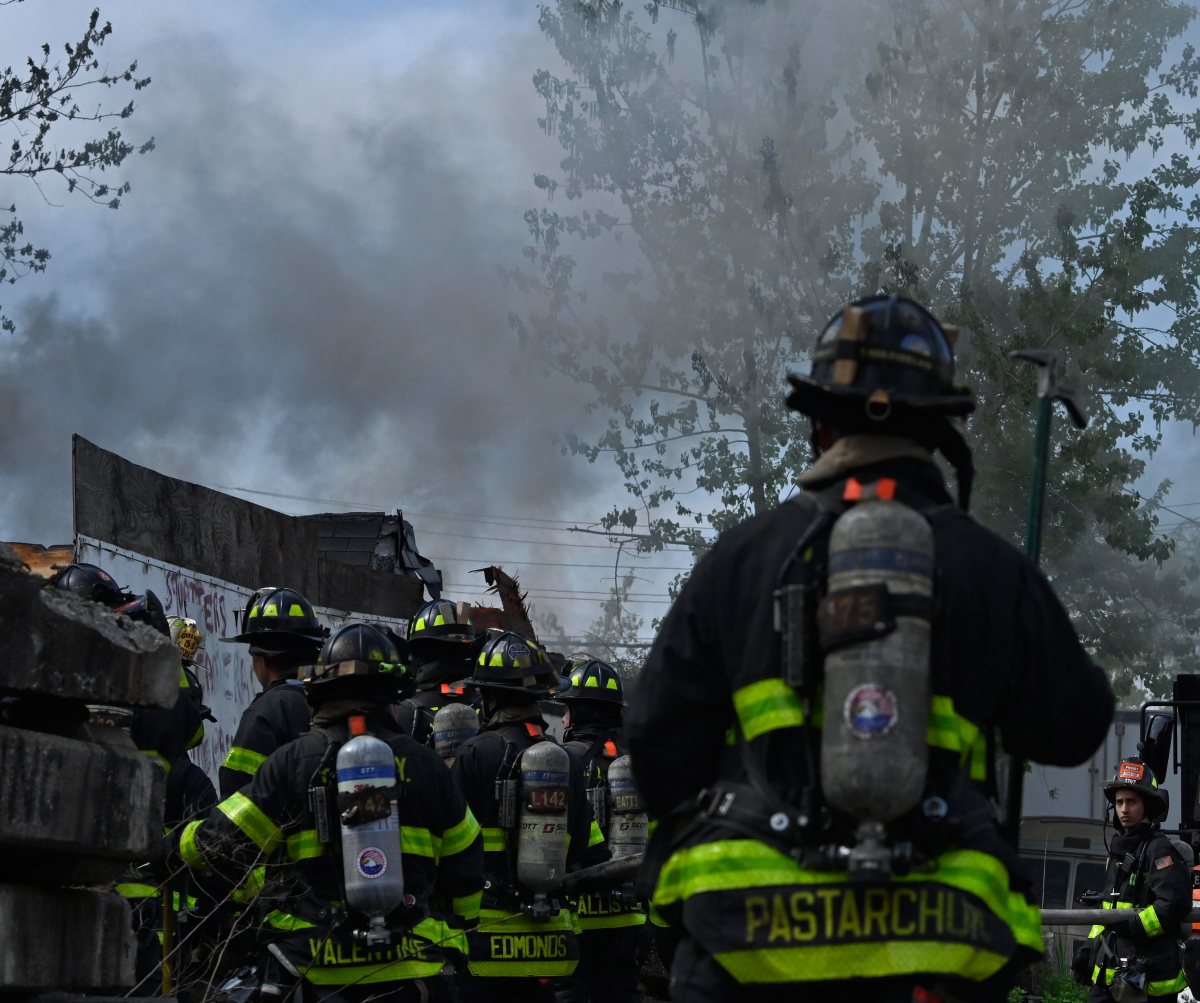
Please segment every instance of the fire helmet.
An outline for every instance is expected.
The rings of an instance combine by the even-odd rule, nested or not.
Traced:
[[[953,349],[956,329],[943,326],[931,313],[913,300],[897,296],[878,295],[856,301],[831,318],[816,342],[809,376],[788,375],[793,388],[787,403],[795,410],[850,428],[868,426],[913,412],[963,416],[973,411],[976,402],[968,389],[956,385]]]
[[[447,599],[439,598],[430,601],[421,606],[410,622],[408,630],[408,642],[414,650],[429,643],[440,646],[468,644],[475,640],[476,633],[470,618],[464,609],[461,615],[458,606]]]
[[[77,562],[68,565],[60,570],[53,580],[54,586],[74,594],[84,599],[99,602],[111,608],[121,605],[129,601],[129,597],[118,585],[109,573],[96,565],[88,563]]]
[[[573,702],[593,702],[614,705],[618,707],[624,706],[623,687],[620,676],[612,666],[600,660],[591,660],[572,669],[568,678],[570,687],[558,695],[558,699],[569,704]]]
[[[315,664],[301,668],[298,678],[308,687],[310,703],[319,703],[333,696],[362,694],[381,702],[391,702],[409,685],[410,673],[395,640],[401,640],[387,628],[366,622],[343,625],[331,634],[322,648]]]
[[[170,636],[171,632],[162,603],[151,590],[147,590],[145,594],[126,597],[128,601],[115,607],[114,611],[125,615],[138,622],[146,624],[165,636]]]
[[[829,320],[816,342],[809,375],[788,374],[792,389],[786,400],[789,407],[844,433],[879,432],[909,436],[943,453],[958,472],[960,503],[966,507],[973,473],[969,450],[957,421],[973,411],[976,403],[970,390],[955,383],[954,344],[958,330],[940,323],[929,311],[911,299],[893,295],[877,295],[855,301]]]
[[[513,691],[536,691],[539,687],[539,678],[548,668],[538,647],[528,639],[511,631],[499,631],[490,635],[485,641],[474,663],[470,677],[470,684],[481,689]]]
[[[179,650],[185,665],[191,665],[195,660],[196,655],[203,646],[204,642],[204,633],[199,629],[196,619],[175,615],[168,618],[171,639]]]
[[[221,640],[227,642],[248,643],[253,652],[269,656],[288,655],[302,656],[307,653],[314,653],[329,632],[318,621],[311,604],[305,597],[292,588],[259,589],[247,606],[241,620],[239,633]]]
[[[1151,822],[1160,822],[1165,819],[1169,809],[1169,802],[1167,792],[1160,788],[1151,768],[1138,757],[1130,757],[1120,763],[1113,778],[1103,785],[1104,794],[1109,803],[1114,805],[1117,792],[1121,790],[1133,790],[1141,796],[1145,807],[1145,818]]]

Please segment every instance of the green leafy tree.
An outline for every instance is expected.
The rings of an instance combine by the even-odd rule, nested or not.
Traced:
[[[1146,499],[1133,490],[1162,439],[1162,423],[1200,415],[1197,211],[1193,190],[1200,176],[1193,152],[1200,122],[1192,109],[1200,66],[1190,45],[1171,66],[1166,52],[1194,18],[1190,7],[1173,3],[1036,2],[1018,3],[906,3],[896,6],[894,29],[850,105],[862,139],[874,151],[884,183],[875,226],[863,230],[864,286],[883,285],[927,300],[974,332],[964,358],[967,379],[980,389],[980,409],[973,420],[980,473],[979,510],[985,521],[1018,540],[1024,514],[1035,380],[1008,360],[1008,351],[1025,346],[1059,351],[1070,377],[1091,399],[1092,424],[1084,435],[1058,425],[1044,540],[1046,560],[1085,640],[1112,671],[1119,690],[1136,699],[1139,691],[1164,692],[1179,660],[1193,654],[1199,620],[1175,567],[1164,570],[1176,540],[1158,530],[1162,485]]]
[[[614,666],[625,679],[634,678],[640,668],[644,651],[639,635],[645,619],[629,608],[629,596],[638,580],[633,572],[627,571],[613,585],[607,598],[600,603],[600,613],[584,635],[584,649],[594,656]]]
[[[29,180],[47,201],[53,195],[49,185],[61,186],[61,191],[116,210],[130,189],[128,182],[109,183],[101,179],[105,171],[120,167],[129,155],[153,149],[153,139],[135,147],[112,121],[128,119],[135,109],[132,100],[118,108],[83,100],[88,90],[140,90],[151,82],[149,77],[138,77],[136,61],[116,73],[102,69],[99,51],[113,31],[110,22],[101,23],[99,10],[92,11],[80,41],[63,45],[64,59],[53,61],[51,45],[43,44],[38,55],[28,57],[22,67],[7,66],[0,74],[0,128],[11,137],[6,160],[0,160],[0,175]],[[45,271],[51,252],[27,239],[15,202],[1,209],[8,219],[0,218],[0,282],[11,284],[29,273]],[[0,311],[0,329],[13,331],[13,322]]]
[[[591,460],[613,459],[632,498],[603,524],[649,550],[677,542],[701,551],[714,530],[777,503],[806,461],[805,425],[782,411],[783,370],[805,354],[822,322],[847,298],[882,290],[911,294],[969,330],[961,362],[982,403],[972,425],[979,475],[976,507],[983,519],[1019,543],[1031,446],[1034,377],[1007,358],[1010,350],[1033,345],[1060,351],[1068,379],[1092,399],[1093,423],[1082,435],[1057,426],[1043,550],[1046,564],[1087,642],[1126,693],[1164,690],[1166,674],[1194,650],[1200,619],[1172,562],[1175,540],[1158,529],[1163,486],[1143,498],[1135,489],[1168,421],[1200,416],[1197,268],[1197,56],[1179,41],[1194,16],[1190,7],[1165,0],[906,0],[888,5],[647,4],[646,13],[613,3],[563,0],[541,11],[541,25],[566,70],[534,77],[547,109],[541,124],[565,149],[559,175],[534,178],[551,201],[526,215],[533,241],[514,276],[532,305],[512,322],[523,343],[591,391],[605,426],[596,437],[567,436],[566,446]],[[846,10],[854,29],[842,43],[822,29]]]
[[[632,496],[628,506],[608,514],[606,529],[643,529],[631,539],[645,550],[680,541],[699,550],[707,540],[706,525],[719,529],[773,505],[807,450],[778,394],[786,366],[831,304],[850,288],[855,263],[839,252],[852,238],[854,215],[867,211],[877,191],[857,163],[847,170],[848,144],[828,141],[833,104],[799,86],[800,50],[796,40],[757,31],[753,15],[733,39],[734,25],[709,14],[689,18],[696,45],[677,48],[674,28],[659,38],[620,5],[565,2],[542,10],[541,25],[573,72],[561,78],[541,70],[534,83],[547,105],[542,125],[566,147],[562,181],[539,175],[534,183],[578,208],[567,212],[552,204],[525,215],[534,241],[527,253],[532,268],[513,273],[523,289],[544,294],[545,309],[512,319],[520,338],[558,369],[595,390],[595,405],[609,414],[603,434],[590,441],[568,436],[569,449],[594,461],[605,455],[616,463]],[[600,276],[578,276],[573,244],[607,240],[626,242]],[[789,230],[786,222],[794,204],[805,205],[804,225]],[[778,80],[757,71],[759,65],[774,65]]]

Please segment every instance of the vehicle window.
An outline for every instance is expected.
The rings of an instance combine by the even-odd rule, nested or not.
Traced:
[[[1033,896],[1042,908],[1066,908],[1068,888],[1071,874],[1070,862],[1062,860],[1044,860],[1040,858],[1023,857],[1022,861],[1025,871],[1032,883]]]

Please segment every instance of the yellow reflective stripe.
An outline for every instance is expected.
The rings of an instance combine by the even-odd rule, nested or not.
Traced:
[[[196,896],[188,895],[185,902],[178,891],[172,894],[172,902],[173,908],[177,911],[182,911],[185,907],[189,910],[194,911],[199,903]]]
[[[468,920],[474,919],[479,916],[482,900],[482,890],[465,896],[451,898],[451,907],[454,914]]]
[[[466,955],[468,948],[466,936],[463,931],[443,920],[432,917],[427,917],[413,926],[411,933],[428,941],[434,946],[454,950]]]
[[[1163,929],[1153,905],[1150,905],[1138,913],[1139,919],[1146,934],[1150,937],[1154,937],[1163,933]]]
[[[126,899],[133,899],[156,898],[160,892],[155,886],[138,882],[123,882],[115,885],[115,890]]]
[[[1173,978],[1159,981],[1148,981],[1144,989],[1149,996],[1170,996],[1180,993],[1187,984],[1186,973],[1181,969],[1178,975]],[[1095,966],[1092,973],[1092,983],[1097,984],[1101,983],[1101,975],[1103,971],[1103,983],[1110,986],[1114,978],[1115,970],[1111,968],[1103,968]]]
[[[486,827],[482,827],[481,831],[483,839],[484,848],[485,852],[501,852],[505,851],[507,845],[505,832],[503,828]]]
[[[554,916],[544,920],[533,918],[523,913],[514,913],[509,910],[485,907],[480,910],[480,915],[474,930],[480,933],[489,933],[501,931],[512,933],[536,933],[557,931],[578,933],[578,919],[574,912],[568,909],[562,909]]]
[[[246,874],[241,884],[230,893],[230,899],[242,905],[246,905],[254,903],[265,888],[266,867],[261,865],[254,868]]]
[[[956,711],[952,698],[946,696],[932,695],[928,721],[926,739],[929,746],[957,753],[963,762],[970,756],[970,774],[972,779],[981,780],[986,779],[986,745],[979,727]]]
[[[262,754],[246,748],[231,746],[222,764],[223,767],[239,772],[254,776],[265,761],[267,757]]]
[[[1008,960],[1006,956],[967,945],[942,942],[906,941],[902,944],[858,942],[823,946],[753,949],[714,953],[713,958],[740,983],[784,983],[839,979],[852,971],[856,977],[887,977],[929,972],[948,972],[967,980],[981,981],[998,972]]]
[[[286,846],[288,857],[293,861],[316,858],[325,855],[327,846],[319,841],[318,834],[314,828],[287,835]]]
[[[480,978],[536,977],[540,979],[551,978],[565,978],[573,974],[578,964],[578,960],[550,961],[493,961],[475,960],[468,958],[467,967],[471,975]]]
[[[420,961],[408,959],[395,961],[384,964],[370,964],[297,967],[305,979],[315,985],[364,985],[427,978],[437,975],[445,965],[444,961]]]
[[[589,832],[589,836],[587,844],[589,848],[604,842],[604,834],[597,821],[593,819]]]
[[[190,688],[190,682],[185,670],[181,663],[179,681],[179,687],[182,689],[186,689]]]
[[[755,840],[718,840],[677,851],[663,867],[653,898],[660,905],[667,905],[703,893],[789,885],[846,884],[849,877],[843,872],[806,870],[785,854]],[[998,859],[980,851],[954,849],[938,857],[935,870],[893,877],[892,884],[919,883],[943,884],[975,896],[1010,927],[1018,942],[1040,952],[1043,948],[1039,910],[1010,888],[1008,872]]]
[[[191,868],[201,870],[207,869],[207,862],[195,841],[196,834],[203,823],[202,819],[190,823],[185,827],[181,836],[179,850],[184,863]]]
[[[268,816],[244,794],[237,792],[218,804],[217,808],[264,853],[269,853],[276,849],[282,840],[282,832]]]
[[[768,732],[784,728],[801,726],[806,722],[797,692],[782,679],[768,678],[751,684],[735,691],[732,696],[735,710],[745,740],[750,741]]]
[[[1187,985],[1186,973],[1181,969],[1178,975],[1172,979],[1157,981],[1148,981],[1146,985],[1146,993],[1151,996],[1170,996],[1180,993]]]
[[[435,841],[428,828],[402,825],[400,830],[402,854],[420,856],[437,860],[437,853],[435,847]]]
[[[733,703],[742,734],[747,742],[767,733],[784,728],[804,726],[806,718],[798,694],[781,678],[769,678],[744,686],[733,693]],[[979,727],[957,712],[951,697],[934,695],[931,700],[926,740],[930,746],[957,753],[962,760],[970,759],[972,779],[985,780],[987,767],[986,744]],[[814,725],[822,723],[814,714]]]
[[[287,931],[293,931],[298,929],[313,928],[315,924],[279,910],[273,910],[264,917],[264,923],[276,929]]]
[[[644,913],[634,912],[628,912],[609,916],[579,916],[579,923],[582,932],[594,930],[632,927],[645,925],[647,918]]]
[[[480,832],[478,823],[468,807],[463,819],[451,828],[444,831],[441,838],[441,850],[440,857],[449,857],[468,849],[473,845]]]

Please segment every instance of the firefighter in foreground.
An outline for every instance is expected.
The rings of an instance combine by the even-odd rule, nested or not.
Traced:
[[[275,750],[296,738],[308,729],[310,713],[303,689],[295,677],[299,666],[313,663],[328,632],[319,622],[307,598],[289,588],[266,587],[258,590],[251,598],[243,614],[238,635],[220,640],[231,643],[248,643],[255,677],[262,689],[242,714],[230,748],[219,771],[220,797],[227,798],[248,784],[267,757]]]
[[[341,628],[326,642],[317,665],[305,668],[304,683],[314,710],[313,729],[269,756],[248,786],[221,802],[206,820],[185,828],[179,852],[189,867],[236,883],[262,860],[269,864],[265,891],[275,908],[267,915],[268,955],[262,966],[263,993],[292,999],[297,980],[304,978],[308,999],[338,996],[345,1000],[441,1000],[454,998],[452,970],[444,971],[448,958],[465,949],[461,928],[477,919],[482,889],[482,842],[478,825],[436,754],[397,731],[386,707],[395,702],[407,671],[392,640],[372,625],[352,624]]]
[[[552,980],[571,975],[578,961],[577,922],[568,902],[556,894],[569,866],[603,861],[603,836],[591,818],[580,763],[547,735],[537,700],[547,695],[552,672],[532,644],[515,633],[497,632],[480,648],[470,682],[481,691],[484,730],[458,748],[451,774],[483,828],[487,884],[478,929],[468,935],[470,952],[464,998],[475,1000],[552,1001]]]
[[[967,515],[972,459],[956,420],[974,409],[970,391],[954,385],[953,333],[911,299],[876,295],[835,315],[818,338],[809,377],[793,375],[789,406],[812,418],[815,464],[801,476],[799,496],[722,534],[696,568],[664,621],[639,682],[639,699],[625,717],[637,786],[657,826],[648,854],[660,862],[653,900],[684,932],[671,972],[676,1001],[749,999],[1003,1000],[1020,969],[1043,953],[1040,918],[993,808],[995,738],[1013,757],[1062,766],[1080,764],[1101,743],[1115,702],[1103,672],[1090,661],[1047,581],[1025,557]],[[958,474],[958,504],[953,503],[932,457],[940,450]]]
[[[582,758],[593,815],[606,835],[609,849],[614,857],[644,851],[647,821],[641,811],[627,811],[628,794],[636,801],[621,728],[624,694],[620,676],[609,664],[590,658],[570,670],[569,688],[558,697],[570,711],[563,743]],[[556,1003],[641,1003],[643,995],[638,985],[638,955],[646,920],[646,912],[629,890],[613,888],[608,890],[589,890],[579,895],[577,906],[579,925],[580,962],[574,974],[561,982]]]
[[[1130,910],[1129,922],[1110,927],[1093,926],[1088,944],[1076,961],[1076,972],[1083,982],[1094,984],[1088,999],[1093,1002],[1175,998],[1186,986],[1179,941],[1180,925],[1191,913],[1191,872],[1170,839],[1158,830],[1168,811],[1167,799],[1149,766],[1137,757],[1122,761],[1113,779],[1104,784],[1104,794],[1112,807],[1116,835],[1112,836],[1102,908]]]
[[[468,692],[461,682],[471,674],[476,634],[464,605],[458,606],[446,599],[434,599],[422,606],[413,617],[408,628],[408,643],[415,675],[416,693],[399,705],[398,718],[401,728],[422,744],[432,744],[433,720],[440,708],[457,704],[469,704]]]

